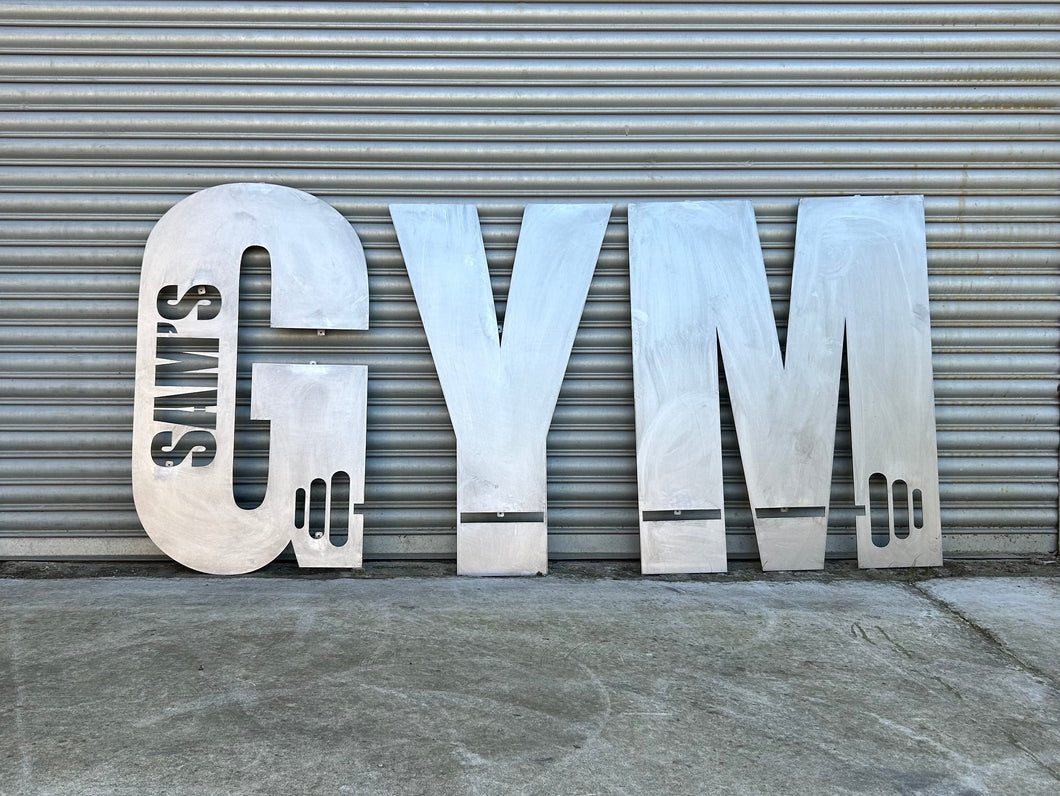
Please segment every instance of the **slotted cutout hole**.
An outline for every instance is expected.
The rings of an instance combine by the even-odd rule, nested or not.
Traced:
[[[913,527],[919,530],[924,527],[923,505],[922,498],[922,493],[920,489],[914,489],[912,492],[913,518]]]
[[[892,486],[892,496],[894,527],[895,538],[902,539],[908,538],[910,530],[909,493],[907,482],[900,479],[895,481]]]
[[[889,499],[887,478],[883,474],[873,473],[869,480],[869,513],[872,541],[875,546],[882,548],[887,546],[890,542]]]
[[[347,473],[340,471],[332,475],[331,484],[330,529],[330,542],[335,546],[344,546],[348,539],[350,518],[350,478]]]
[[[298,488],[295,493],[294,518],[296,528],[301,529],[305,528],[305,515],[306,489]]]
[[[327,483],[321,479],[313,479],[310,488],[309,511],[309,521],[308,530],[311,537],[317,539],[324,537],[327,509]]]

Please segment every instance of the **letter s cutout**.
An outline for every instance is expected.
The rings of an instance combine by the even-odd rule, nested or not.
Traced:
[[[301,566],[360,566],[363,518],[351,512],[348,543],[339,548],[295,528],[295,495],[319,478],[328,483],[337,471],[346,471],[350,480],[350,506],[363,501],[367,367],[352,365],[316,365],[254,364],[252,386],[252,417],[272,420],[268,486],[261,506],[248,511],[236,505],[232,490],[235,426],[239,277],[242,255],[249,246],[262,246],[270,253],[272,268],[271,327],[363,330],[368,328],[368,280],[363,248],[353,228],[333,207],[307,193],[276,185],[243,183],[215,186],[191,195],[170,209],[153,228],[146,245],[139,292],[132,467],[133,494],[137,512],[147,533],[163,552],[188,567],[213,574],[238,574],[258,569],[273,560],[293,538]],[[204,382],[216,374],[216,453],[208,466],[159,466],[152,456],[152,441],[159,432],[185,432],[189,427],[154,420],[154,401],[205,387],[172,384],[158,374],[157,335],[217,340],[217,368],[198,374]],[[161,320],[157,306],[160,289],[175,284],[179,295],[195,286],[212,285],[220,293],[220,309],[215,316]]]

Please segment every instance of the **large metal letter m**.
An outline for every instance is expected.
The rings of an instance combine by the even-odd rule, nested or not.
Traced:
[[[742,201],[633,204],[628,208],[642,567],[645,573],[724,571],[726,566],[718,354],[720,348],[762,564],[767,570],[823,567],[844,339],[847,353],[857,549],[861,567],[938,566],[942,559],[926,262],[926,243],[922,196],[803,199],[799,209],[785,349],[781,351],[752,204]]]

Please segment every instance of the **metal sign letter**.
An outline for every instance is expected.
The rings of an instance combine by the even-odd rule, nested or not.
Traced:
[[[329,205],[303,192],[275,185],[229,184],[203,190],[181,201],[160,219],[147,241],[140,283],[132,467],[134,499],[139,517],[152,540],[169,556],[194,569],[217,574],[247,573],[270,562],[292,540],[300,566],[360,566],[363,518],[350,512],[347,544],[332,545],[328,524],[321,536],[310,533],[308,497],[320,481],[327,491],[325,512],[328,516],[335,476],[345,472],[350,482],[350,505],[363,501],[367,388],[367,370],[364,366],[260,363],[253,364],[251,406],[253,418],[271,420],[268,487],[262,505],[250,511],[236,506],[232,488],[235,439],[237,336],[240,262],[247,247],[262,246],[270,253],[272,266],[272,327],[320,329],[368,329],[368,281],[362,246],[351,225]]]
[[[525,209],[501,333],[498,327],[487,263],[476,208],[470,205],[402,204],[389,207],[457,438],[457,569],[464,575],[528,575],[547,571],[546,437],[610,214],[611,205],[530,205]]]
[[[769,570],[823,568],[842,351],[845,337],[848,357],[857,547],[861,567],[934,566],[942,561],[923,204],[922,196],[811,199],[800,202],[786,346],[781,352],[751,203],[740,201],[634,204],[629,209],[638,474],[643,572],[652,573],[726,570],[720,436],[718,347],[722,354],[763,568]]]

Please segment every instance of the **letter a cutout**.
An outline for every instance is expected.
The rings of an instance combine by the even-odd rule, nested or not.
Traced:
[[[367,390],[366,366],[258,363],[252,366],[251,417],[271,421],[268,486],[262,505],[250,511],[237,506],[233,493],[240,263],[246,248],[259,245],[269,251],[272,267],[272,327],[315,329],[368,329],[368,281],[362,246],[350,224],[329,205],[304,192],[271,184],[229,184],[203,190],[179,202],[159,220],[147,240],[140,285],[132,464],[134,501],[144,529],[163,552],[188,567],[215,574],[243,573],[265,566],[292,540],[299,565],[360,567],[364,518],[350,512],[347,543],[337,547],[330,539],[331,494],[337,474],[345,472],[350,482],[350,506],[363,502]],[[196,431],[172,421],[180,416],[190,421],[205,405],[207,390],[188,391],[197,379],[216,389],[215,411],[208,414],[215,431]],[[205,440],[215,435],[214,455],[165,456],[175,442],[156,450],[155,440]],[[314,483],[324,483],[326,519],[322,536],[311,535],[309,497]],[[201,289],[208,312],[188,306]]]
[[[842,351],[847,346],[857,549],[861,567],[935,566],[942,562],[923,201],[921,196],[803,199],[799,209],[786,348],[781,353],[752,205],[742,201],[635,204],[629,208],[632,310],[642,568],[645,573],[725,571],[726,565],[718,354],[721,349],[762,564],[765,570],[820,569],[824,562]]]
[[[472,205],[406,204],[389,206],[457,439],[457,570],[462,575],[533,575],[547,570],[546,437],[610,214],[610,205],[531,205],[525,209],[501,333],[498,329],[492,290],[477,212]]]

